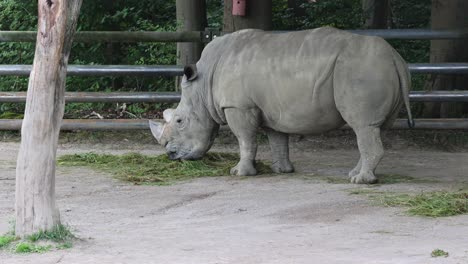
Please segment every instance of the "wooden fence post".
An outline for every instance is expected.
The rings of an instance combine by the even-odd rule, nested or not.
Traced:
[[[48,230],[61,223],[55,200],[55,179],[56,155],[59,133],[64,111],[64,98],[66,71],[70,51],[82,0],[38,0],[38,31],[34,62],[29,82],[24,120],[22,126],[22,138],[17,162],[16,175],[16,236],[24,237],[42,230]]]

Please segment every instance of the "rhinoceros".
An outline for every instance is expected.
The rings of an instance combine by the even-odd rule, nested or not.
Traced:
[[[384,153],[380,134],[381,130],[391,126],[404,102],[408,115],[408,121],[412,123],[408,97],[411,81],[407,65],[398,53],[382,38],[354,34],[329,27],[310,30],[282,33],[273,33],[250,29],[238,31],[215,39],[207,45],[198,63],[185,67],[181,85],[181,100],[176,109],[166,109],[163,114],[165,123],[150,121],[150,128],[157,141],[165,148],[170,159],[192,160],[201,158],[211,147],[221,125],[228,125],[238,140],[240,151],[240,160],[230,173],[236,175],[256,175],[255,160],[257,150],[256,135],[258,128],[262,128],[267,134],[272,154],[272,170],[277,173],[289,173],[295,170],[289,159],[288,134],[316,134],[339,128],[347,123],[355,132],[360,153],[360,159],[356,167],[349,172],[351,183],[373,183],[377,181],[374,172]]]

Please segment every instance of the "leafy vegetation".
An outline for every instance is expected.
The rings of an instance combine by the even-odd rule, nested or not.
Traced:
[[[439,249],[436,249],[431,252],[431,257],[448,257],[449,255],[449,253],[443,250]]]
[[[19,242],[15,247],[15,248],[14,252],[17,253],[21,254],[28,253],[44,253],[49,251],[52,249],[52,245],[38,245],[26,242]]]
[[[50,241],[58,243],[62,243],[67,242],[75,238],[75,237],[67,226],[61,225],[56,225],[52,230],[46,231],[41,231],[26,238],[30,241],[35,242],[43,240],[44,241]]]
[[[177,161],[169,160],[166,154],[155,156],[148,156],[136,153],[131,153],[120,156],[107,154],[85,153],[83,154],[66,155],[58,158],[58,164],[62,166],[89,166],[93,168],[103,170],[111,173],[120,179],[139,184],[147,184],[166,185],[181,181],[199,177],[216,176],[222,176],[229,175],[230,169],[235,166],[239,158],[238,154],[230,153],[207,153],[203,159],[194,161]],[[260,174],[271,173],[271,169],[259,160],[256,165]]]
[[[14,229],[5,235],[0,237],[0,250],[11,250],[12,252],[21,254],[28,253],[42,253],[47,252],[53,249],[61,250],[71,248],[73,244],[72,245],[72,241],[76,238],[72,233],[68,227],[63,225],[58,225],[51,230],[47,231],[41,231],[37,233],[31,235],[22,240],[16,237],[14,233]]]
[[[8,246],[9,245],[14,241],[16,240],[16,237],[12,235],[3,235],[5,236],[0,236],[0,249],[1,249]]]

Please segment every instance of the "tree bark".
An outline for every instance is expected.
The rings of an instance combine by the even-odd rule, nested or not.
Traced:
[[[468,1],[464,0],[432,0],[431,21],[431,29],[447,29],[468,28]],[[458,39],[456,40],[435,40],[431,41],[430,58],[430,63],[451,62],[468,62],[468,39]],[[441,75],[435,74],[430,76],[425,88],[427,90],[465,90],[468,86],[468,75]],[[423,115],[427,117],[443,118],[458,117],[464,109],[461,104],[449,103],[426,103]]]
[[[229,32],[233,32],[242,29],[250,28],[254,28],[266,30],[272,30],[272,0],[247,0],[246,12],[246,16],[233,16],[232,13],[232,0],[224,0],[224,14],[223,23],[224,21],[223,31]]]
[[[390,24],[389,21],[390,15],[389,0],[362,0],[362,7],[364,18],[364,28],[375,29],[383,29],[388,28]]]
[[[64,99],[66,70],[73,37],[75,32],[77,20],[82,0],[39,0],[38,7],[39,14],[37,39],[34,62],[29,82],[24,120],[22,126],[22,138],[17,162],[16,175],[16,236],[24,237],[42,230],[49,230],[61,223],[55,197],[55,175],[56,153],[59,133],[64,111]]]
[[[203,31],[207,27],[206,4],[206,0],[176,0],[176,11],[178,27],[178,31]],[[177,65],[187,65],[196,63],[200,58],[203,48],[203,43],[184,43],[177,43]],[[179,90],[181,77],[176,78],[176,79],[176,90]]]

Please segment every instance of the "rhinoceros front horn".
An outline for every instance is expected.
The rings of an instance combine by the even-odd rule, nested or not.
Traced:
[[[164,124],[160,122],[149,120],[149,124],[151,131],[153,135],[157,140],[160,145],[164,129]]]

